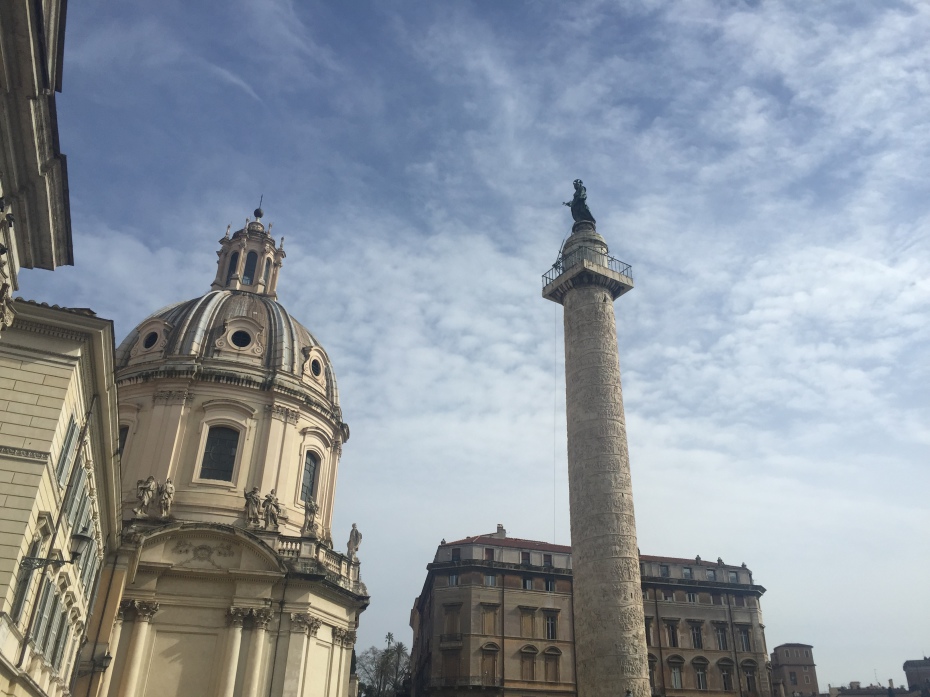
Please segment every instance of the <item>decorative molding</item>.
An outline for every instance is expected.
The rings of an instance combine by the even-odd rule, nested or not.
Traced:
[[[309,616],[305,613],[290,613],[290,631],[293,633],[300,633],[307,634],[309,626]]]
[[[320,618],[312,616],[308,616],[308,620],[307,623],[309,636],[313,637],[317,636],[318,631],[322,625],[322,621]]]
[[[159,609],[160,605],[157,601],[145,601],[133,600],[132,602],[137,614],[137,621],[150,622]]]
[[[332,629],[333,645],[340,645],[344,646],[349,632],[345,629],[339,627],[335,627]]]
[[[0,446],[0,455],[6,455],[26,459],[47,462],[50,455],[50,453],[21,448],[17,448],[6,446]]]
[[[274,404],[265,406],[265,411],[271,414],[272,418],[278,418],[287,422],[290,423],[296,424],[300,415],[299,410],[292,409],[281,405]]]
[[[17,329],[62,339],[85,343],[90,339],[90,335],[84,332],[54,327],[41,323],[25,320],[20,317],[14,321],[15,328]],[[67,312],[61,308],[48,308],[51,309],[56,309]]]
[[[182,404],[187,403],[193,400],[193,395],[190,391],[186,390],[168,390],[154,392],[153,399],[154,403],[162,402],[169,404]]]

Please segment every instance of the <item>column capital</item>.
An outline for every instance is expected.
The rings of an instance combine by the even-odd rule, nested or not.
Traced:
[[[312,616],[308,616],[308,631],[310,636],[317,636],[318,631],[322,625],[322,621],[320,618]]]
[[[261,608],[259,609],[253,609],[252,613],[256,629],[260,629],[267,630],[269,624],[273,616],[273,610],[265,608]]]
[[[158,602],[152,601],[133,601],[133,603],[137,613],[137,620],[145,622],[150,622],[159,609],[160,605]]]
[[[309,627],[309,616],[305,613],[292,613],[290,615],[290,631],[293,633],[300,633],[307,634]]]
[[[241,628],[243,626],[244,618],[248,615],[249,611],[247,608],[232,606],[227,610],[226,617],[228,626]]]

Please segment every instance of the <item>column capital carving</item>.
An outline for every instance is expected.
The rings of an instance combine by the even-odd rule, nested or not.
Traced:
[[[244,618],[248,615],[249,611],[247,608],[232,606],[227,610],[226,617],[228,626],[240,628],[243,626]]]
[[[267,630],[269,624],[273,616],[273,611],[270,609],[263,608],[259,609],[253,609],[252,613],[256,629],[260,629]]]
[[[322,621],[320,618],[312,616],[308,616],[308,621],[307,623],[309,636],[313,637],[317,636],[318,631],[322,625]]]
[[[332,629],[333,643],[335,645],[341,645],[343,644],[347,634],[347,630],[339,627],[335,627]]]
[[[307,634],[309,626],[309,616],[305,613],[290,613],[290,631],[293,633],[300,633]]]
[[[135,600],[132,601],[137,613],[137,620],[139,621],[150,622],[159,609],[160,603],[153,601],[141,601]]]

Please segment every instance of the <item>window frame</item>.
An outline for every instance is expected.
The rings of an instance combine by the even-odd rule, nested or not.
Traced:
[[[199,453],[196,481],[200,483],[211,483],[226,487],[236,484],[238,467],[241,458],[243,447],[243,432],[240,425],[225,422],[209,423],[204,435]],[[203,476],[207,454],[207,447],[209,443],[210,434],[213,429],[223,429],[236,433],[236,449],[232,459],[231,467],[229,473],[229,480]]]
[[[199,430],[200,435],[196,457],[191,475],[191,483],[199,485],[238,491],[243,485],[241,481],[245,462],[250,461],[252,446],[252,432],[254,424],[255,409],[236,400],[228,399],[216,399],[203,403],[204,416],[200,423]],[[239,441],[231,481],[207,479],[200,476],[209,430],[213,426],[226,427],[239,431]],[[296,489],[295,499],[299,494],[299,489]]]
[[[304,496],[306,485],[305,479],[307,474],[306,461],[308,456],[312,456],[315,460],[313,475],[308,497],[311,497],[319,504],[317,496],[319,489],[319,485],[322,472],[323,460],[322,454],[315,447],[306,447],[302,449],[303,455],[301,462],[301,478],[299,487],[298,498],[299,503],[304,503],[308,500]]]

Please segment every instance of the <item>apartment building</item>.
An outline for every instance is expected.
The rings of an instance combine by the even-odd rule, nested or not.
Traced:
[[[497,695],[571,695],[575,694],[571,547],[509,537],[500,524],[496,532],[440,544],[427,570],[427,578],[410,614],[413,633],[411,664],[413,697],[433,695],[453,696],[476,690]],[[766,667],[767,654],[759,600],[765,589],[754,583],[750,569],[717,562],[642,555],[641,569],[651,685],[655,695],[683,696],[699,691],[720,695],[771,695],[771,682]]]

